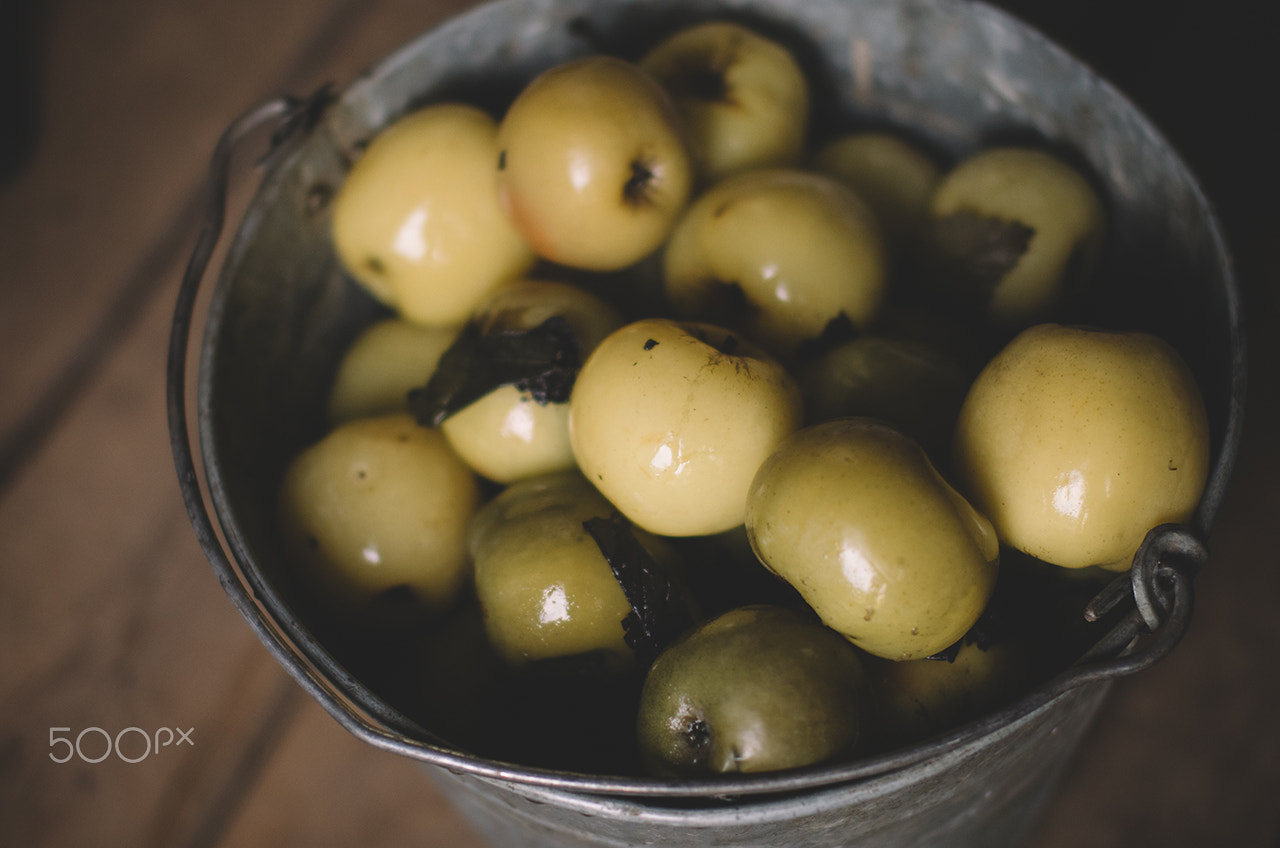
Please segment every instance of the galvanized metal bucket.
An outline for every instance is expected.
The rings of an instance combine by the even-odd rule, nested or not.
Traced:
[[[1193,576],[1207,557],[1202,541],[1222,504],[1239,442],[1245,377],[1242,316],[1231,261],[1212,209],[1176,152],[1119,92],[1037,33],[991,7],[965,0],[499,0],[462,16],[410,43],[340,93],[268,101],[229,127],[214,156],[209,218],[184,280],[175,315],[169,366],[169,413],[174,456],[193,526],[230,598],[280,663],[345,728],[376,747],[417,759],[494,845],[985,846],[1015,844],[1025,836],[1114,679],[1149,666],[1171,650],[1189,621]],[[1115,621],[1084,656],[1015,703],[927,742],[865,759],[725,782],[658,780],[554,770],[473,755],[409,720],[343,667],[295,602],[275,536],[273,498],[285,462],[320,433],[324,397],[339,354],[376,308],[337,268],[328,240],[326,204],[360,146],[394,118],[422,102],[460,97],[498,110],[535,72],[574,55],[602,50],[627,56],[681,23],[710,16],[733,17],[764,29],[795,48],[815,81],[821,120],[897,127],[953,158],[996,141],[1031,136],[1068,154],[1097,181],[1109,203],[1111,245],[1099,280],[1077,317],[1156,332],[1180,350],[1201,382],[1211,415],[1215,463],[1204,499],[1190,525],[1153,528],[1131,571],[1094,600],[1087,613]],[[207,264],[223,227],[223,202],[231,151],[263,126],[274,130],[267,174],[238,229],[214,292],[204,330],[194,411],[207,496],[198,483],[185,380],[193,312]]]

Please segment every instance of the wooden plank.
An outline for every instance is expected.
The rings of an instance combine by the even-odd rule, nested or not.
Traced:
[[[172,308],[168,297],[154,299],[126,344],[105,363],[99,377],[0,502],[0,635],[5,667],[0,690],[0,749],[5,752],[0,778],[0,843],[18,845],[170,845],[202,819],[210,801],[239,770],[246,744],[279,705],[281,674],[226,600],[192,534],[178,494],[166,437],[161,369]],[[127,761],[113,755],[96,764],[84,762],[107,753],[106,739],[131,726],[153,736],[162,727],[191,730],[194,744],[165,746],[148,754],[140,732],[121,737]],[[75,739],[83,731],[81,754],[62,764],[66,747],[50,744],[51,734]]]
[[[316,30],[343,0],[328,3],[222,4],[216,21],[195,4],[62,4],[51,12],[41,143],[28,168],[0,199],[0,266],[7,269],[0,300],[0,441],[9,437],[66,369],[87,360],[90,366],[40,425],[48,431],[4,490],[0,505],[0,753],[0,844],[169,846],[216,835],[269,748],[272,732],[302,699],[226,600],[195,541],[178,495],[165,429],[163,371],[175,287],[197,222],[171,220],[202,191],[209,154],[226,121],[306,60],[313,63]],[[82,754],[94,760],[106,752],[106,739],[134,726],[121,739],[135,764],[110,755],[99,764],[65,756],[64,742],[51,747],[50,737],[82,738]],[[143,738],[165,727],[189,731],[195,743],[147,752]],[[333,46],[333,32],[321,32],[321,45]]]
[[[138,313],[112,316],[128,326],[96,349],[102,359],[81,394],[72,396],[53,432],[15,477],[0,504],[0,633],[5,669],[0,696],[0,751],[4,752],[0,784],[0,843],[29,845],[100,844],[140,845],[214,844],[244,798],[244,793],[304,697],[269,658],[221,593],[193,539],[178,496],[164,430],[162,367],[176,282],[186,255],[182,248],[162,266],[157,258],[133,276],[144,290],[131,307]],[[13,330],[25,321],[48,331],[49,351],[64,353],[92,304],[111,298],[110,282],[76,293],[77,262],[88,271],[94,256],[123,267],[162,221],[144,216],[94,234],[103,244],[54,262],[53,286],[38,297],[6,287],[4,316]],[[201,113],[207,125],[191,131],[191,147],[170,159],[140,155],[136,186],[105,182],[104,194],[119,193],[117,208],[173,207],[202,180],[214,140],[229,117],[257,100],[257,94],[231,105],[226,114]],[[310,50],[285,74],[273,67],[242,76],[242,89],[263,88],[262,76],[307,86],[310,77],[352,76],[377,57],[345,49],[348,18],[312,39]],[[110,755],[101,763],[51,761],[51,734],[72,739],[85,730],[83,756],[99,757],[109,736],[134,726],[151,733],[164,726],[190,730],[198,744],[156,752],[133,764]],[[77,223],[65,212],[19,216],[23,191],[70,190],[37,164],[5,202],[19,270],[30,254],[52,251],[54,230]],[[58,358],[21,362],[6,349],[5,380],[23,383]],[[290,45],[308,36],[258,28],[262,41]],[[143,127],[165,111],[162,103],[134,103]],[[142,756],[142,732],[127,730],[128,757]],[[48,315],[50,303],[72,293],[68,315]],[[381,54],[400,24],[392,22],[372,47]],[[230,43],[244,23],[228,17],[221,28]],[[72,146],[48,160],[69,163],[84,151]],[[73,114],[65,119],[86,132],[97,119]],[[218,74],[190,67],[199,81],[217,80]],[[159,36],[143,26],[137,37],[152,44]],[[13,410],[31,397],[9,392]],[[362,749],[376,770],[387,760]],[[103,24],[105,38],[128,37]],[[330,52],[347,60],[326,68]]]
[[[1236,264],[1250,337],[1249,382],[1244,444],[1226,507],[1210,539],[1210,562],[1195,582],[1196,602],[1190,631],[1168,658],[1135,678],[1119,683],[1031,845],[1037,848],[1087,844],[1108,848],[1133,845],[1275,847],[1280,839],[1280,747],[1280,677],[1275,674],[1280,628],[1273,606],[1280,590],[1273,526],[1280,511],[1280,456],[1274,435],[1280,431],[1280,342],[1273,329],[1280,320],[1280,250],[1274,236],[1280,220],[1271,200],[1280,179],[1270,140],[1255,131],[1258,80],[1275,78],[1278,57],[1269,45],[1275,12],[1243,1],[1218,5],[1184,4],[1175,8],[1135,3],[1121,26],[1096,29],[1096,15],[1077,29],[1067,47],[1079,42],[1101,72],[1114,78],[1183,154],[1217,208]],[[1130,44],[1153,40],[1144,62],[1129,62]]]
[[[457,4],[382,0],[353,9],[332,4],[91,4],[67,1],[56,7],[45,142],[27,174],[0,198],[0,364],[0,442],[109,308],[135,279],[145,290],[98,353],[91,379],[0,499],[0,845],[76,845],[479,844],[412,763],[366,747],[346,734],[284,678],[219,590],[182,514],[166,446],[160,376],[173,290],[186,245],[148,262],[162,232],[200,183],[213,139],[230,118],[274,86],[301,93],[322,80],[344,81]],[[1265,336],[1254,379],[1263,412],[1251,411],[1252,440],[1226,515],[1214,539],[1214,567],[1197,584],[1199,603],[1192,631],[1167,662],[1118,688],[1033,844],[1273,845],[1280,823],[1273,801],[1280,789],[1280,742],[1273,716],[1280,700],[1272,669],[1280,638],[1271,608],[1279,589],[1270,532],[1277,510],[1277,453],[1265,442],[1280,425],[1275,399],[1277,347]],[[53,763],[49,728],[121,728],[191,727],[195,745],[167,748],[141,762]],[[1269,236],[1280,223],[1274,216],[1257,218],[1240,265],[1266,294],[1250,320],[1263,329],[1280,317],[1275,300],[1280,278]],[[1225,161],[1215,166],[1245,199],[1267,196],[1263,191]],[[321,27],[317,9],[339,9]],[[175,245],[195,232],[176,226]],[[259,55],[270,44],[293,54]]]
[[[196,222],[192,216],[214,139],[234,116],[293,78],[300,60],[315,65],[317,49],[331,48],[353,7],[349,0],[298,0],[267,4],[238,0],[218,5],[216,15],[199,3],[101,3],[68,0],[49,6],[46,54],[39,83],[42,94],[38,145],[26,167],[0,196],[0,268],[5,269],[0,298],[0,486],[23,459],[122,332],[154,286],[163,266],[187,250]]]
[[[1045,820],[1036,848],[1085,844],[1115,847],[1133,845],[1195,846],[1199,845],[1272,846],[1280,829],[1280,729],[1274,720],[1280,693],[1273,652],[1280,643],[1280,626],[1274,614],[1274,599],[1280,595],[1280,575],[1275,568],[1274,547],[1266,540],[1280,507],[1274,481],[1280,472],[1280,450],[1251,453],[1222,525],[1211,540],[1213,560],[1196,582],[1196,608],[1192,628],[1172,655],[1139,677],[1119,684]]]
[[[488,848],[414,761],[371,748],[346,732],[313,702],[307,701],[270,764],[247,795],[246,803],[229,827],[220,845],[270,848],[346,848],[353,845],[376,846],[412,845],[426,848]]]
[[[1275,673],[1280,645],[1280,619],[1274,611],[1280,588],[1274,533],[1280,510],[1280,450],[1274,436],[1280,429],[1280,338],[1266,330],[1251,335],[1251,373],[1245,439],[1226,506],[1209,540],[1210,561],[1195,581],[1195,607],[1190,630],[1172,653],[1154,667],[1117,685],[1044,821],[1031,848],[1055,848],[1085,844],[1106,848],[1136,845],[1188,846],[1215,845],[1274,847],[1280,834],[1280,762],[1280,676]],[[1252,298],[1249,318],[1254,327],[1272,327],[1280,320],[1280,250],[1273,239],[1280,214],[1259,214],[1233,245]]]

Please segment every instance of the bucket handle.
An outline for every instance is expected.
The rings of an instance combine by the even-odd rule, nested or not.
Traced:
[[[210,165],[208,202],[200,234],[186,268],[176,300],[167,361],[167,409],[171,448],[186,509],[196,535],[226,594],[269,652],[292,678],[350,733],[377,748],[431,762],[448,770],[555,786],[562,782],[555,773],[536,779],[493,762],[481,767],[475,759],[451,752],[446,745],[431,744],[431,734],[373,696],[362,712],[292,648],[289,640],[255,600],[251,587],[233,564],[216,531],[198,479],[186,406],[186,378],[191,328],[198,293],[223,230],[232,154],[246,139],[274,123],[267,151],[257,165],[267,167],[293,142],[309,134],[335,97],[327,84],[308,97],[282,96],[266,101],[233,121],[218,139]],[[1190,526],[1164,523],[1148,532],[1128,572],[1120,574],[1088,603],[1083,616],[1089,623],[1117,617],[1117,622],[1072,665],[1009,710],[1028,712],[1082,685],[1130,675],[1157,663],[1177,645],[1189,625],[1193,603],[1193,578],[1208,557],[1207,548]],[[880,759],[876,764],[851,772],[849,778],[866,777],[919,761],[933,745]],[[606,778],[592,785],[590,781],[569,781],[577,791],[617,793],[621,786]]]
[[[171,449],[186,509],[197,538],[227,595],[264,645],[291,677],[349,732],[374,747],[405,754],[423,748],[423,739],[432,735],[383,703],[374,704],[363,713],[338,693],[329,681],[292,651],[290,641],[260,607],[244,577],[238,572],[216,531],[199,481],[192,446],[194,436],[188,420],[186,378],[191,330],[197,296],[224,226],[232,156],[244,141],[268,127],[272,128],[268,150],[257,163],[259,168],[267,167],[295,140],[309,134],[334,98],[331,86],[326,84],[308,97],[282,96],[273,98],[242,114],[226,128],[216,144],[209,169],[209,190],[202,228],[185,270],[176,300],[167,359],[167,412]],[[464,759],[442,752],[434,758],[440,766],[461,765]]]
[[[1060,692],[1094,680],[1127,676],[1151,666],[1169,654],[1185,633],[1189,625],[1194,601],[1193,579],[1208,558],[1207,545],[1186,525],[1171,523],[1159,525],[1148,532],[1136,553],[1131,567],[1112,581],[1085,606],[1084,618],[1091,623],[1120,612],[1131,603],[1132,608],[1078,660],[1055,680],[1049,688]]]

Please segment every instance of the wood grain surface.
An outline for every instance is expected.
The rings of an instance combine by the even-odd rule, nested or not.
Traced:
[[[415,764],[358,742],[337,725],[282,672],[231,606],[191,532],[173,471],[164,412],[164,366],[175,291],[196,234],[209,155],[220,132],[241,111],[276,93],[307,93],[326,80],[342,85],[407,39],[473,4],[462,0],[225,0],[217,4],[180,0],[54,0],[24,4],[0,48],[23,44],[35,60],[0,82],[1,105],[36,103],[30,124],[15,107],[7,132],[32,144],[5,144],[0,191],[0,846],[481,846],[481,842]],[[1100,1],[1069,4],[1005,3],[1110,77],[1154,118],[1195,169],[1221,213],[1245,289],[1251,337],[1251,386],[1245,446],[1227,506],[1211,538],[1212,566],[1197,580],[1194,624],[1172,657],[1116,687],[1033,839],[1034,846],[1277,846],[1280,826],[1280,565],[1273,533],[1280,522],[1280,372],[1280,208],[1274,136],[1265,132],[1280,66],[1269,41],[1279,32],[1265,4],[1136,2],[1121,12]],[[192,743],[161,748],[140,762],[55,763],[50,738],[91,727],[189,730]],[[244,168],[232,192],[232,213],[243,207],[255,176]],[[103,739],[89,735],[86,751],[101,751]]]

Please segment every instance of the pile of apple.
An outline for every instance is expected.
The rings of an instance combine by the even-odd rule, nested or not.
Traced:
[[[1063,301],[1094,271],[1106,229],[1102,203],[1086,177],[1056,155],[1033,148],[989,148],[945,168],[904,135],[866,131],[812,140],[809,81],[783,44],[738,24],[713,21],[676,31],[636,62],[599,54],[563,63],[532,79],[498,119],[467,103],[434,103],[402,117],[373,138],[332,203],[332,245],[348,274],[389,309],[345,351],[330,397],[331,432],[292,460],[281,486],[281,531],[298,571],[336,617],[377,628],[393,596],[442,621],[462,606],[477,611],[485,661],[450,628],[436,626],[431,654],[515,673],[590,666],[593,681],[635,680],[629,723],[641,763],[655,775],[792,768],[877,747],[875,739],[930,732],[985,705],[1027,659],[974,636],[996,593],[1002,553],[1059,569],[1124,570],[1150,527],[1190,517],[1208,474],[1208,425],[1196,383],[1174,350],[1152,335],[1053,324]]]

